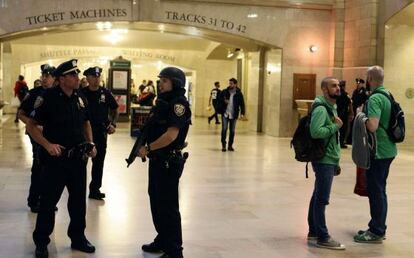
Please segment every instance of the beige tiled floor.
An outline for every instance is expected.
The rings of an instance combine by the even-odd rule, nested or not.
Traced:
[[[352,194],[355,177],[355,169],[350,158],[350,150],[344,150],[342,162],[343,174],[335,179],[330,205],[327,210],[328,225],[332,235],[347,246],[347,251],[334,251],[318,249],[304,240],[307,232],[306,214],[314,177],[304,179],[304,165],[295,161],[287,139],[276,138],[247,132],[243,122],[239,122],[234,153],[222,153],[219,148],[219,127],[207,124],[206,120],[196,119],[189,138],[190,157],[181,180],[180,199],[183,222],[184,249],[186,258],[246,258],[279,257],[302,258],[327,257],[331,258],[348,257],[376,257],[409,258],[414,257],[414,180],[412,169],[412,152],[402,150],[397,160],[393,163],[389,181],[389,211],[387,239],[383,245],[365,245],[353,243],[352,236],[356,230],[365,228],[369,217],[367,199]],[[87,237],[97,246],[97,253],[90,255],[71,251],[66,233],[68,218],[66,206],[67,196],[65,192],[59,204],[59,210],[56,215],[56,226],[49,249],[50,257],[120,257],[124,258],[135,257],[157,258],[139,251],[141,244],[151,241],[154,236],[147,193],[147,164],[136,162],[127,170],[124,160],[134,142],[128,135],[127,125],[123,125],[114,136],[110,136],[103,189],[107,194],[106,202],[88,201],[87,224]],[[26,206],[26,198],[30,178],[31,148],[22,123],[16,126],[10,117],[3,117],[0,127],[0,257],[9,258],[32,257],[34,248],[31,237],[36,215],[31,213]]]

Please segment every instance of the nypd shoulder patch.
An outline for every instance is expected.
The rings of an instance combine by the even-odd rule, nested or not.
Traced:
[[[181,116],[184,115],[185,111],[185,106],[181,104],[175,104],[174,107],[174,112],[177,116]]]
[[[43,97],[39,96],[38,96],[35,101],[34,104],[34,109],[36,109],[42,105],[44,100]]]
[[[85,105],[83,99],[80,97],[78,97],[80,107],[85,108]]]

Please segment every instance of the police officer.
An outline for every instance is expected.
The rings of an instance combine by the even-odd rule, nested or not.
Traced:
[[[159,87],[160,93],[150,118],[155,123],[150,123],[147,145],[139,150],[139,155],[141,158],[149,155],[149,192],[151,209],[154,226],[158,234],[152,243],[142,246],[142,250],[146,252],[164,252],[162,258],[182,258],[182,240],[181,219],[179,210],[178,189],[179,182],[184,166],[186,155],[181,152],[185,142],[191,120],[191,112],[188,101],[185,96],[185,75],[180,69],[173,67],[167,67],[161,71],[159,75],[160,81]]]
[[[42,96],[45,91],[53,86],[54,81],[54,77],[52,74],[56,68],[48,64],[44,64],[40,66],[41,70],[41,87],[38,87],[31,89],[22,102],[19,108],[18,112],[18,116],[20,120],[26,124],[33,110],[34,103],[38,96]],[[31,173],[31,183],[29,191],[29,195],[27,199],[29,208],[33,213],[37,213],[39,209],[40,187],[40,180],[41,166],[40,161],[38,157],[38,152],[40,145],[36,142],[29,136],[32,146],[33,159],[32,164]]]
[[[367,90],[364,86],[365,82],[363,79],[357,78],[356,81],[356,88],[353,92],[352,97],[352,102],[354,115],[356,113],[356,109],[363,104],[368,100],[368,95],[369,95]]]
[[[91,67],[84,71],[83,75],[86,76],[89,85],[81,90],[85,95],[88,101],[89,116],[93,134],[93,140],[96,146],[97,152],[96,157],[92,159],[92,179],[89,188],[89,198],[99,200],[103,200],[105,197],[105,193],[101,193],[100,190],[102,183],[103,170],[107,144],[107,135],[115,132],[116,123],[118,116],[118,104],[109,90],[99,86],[100,78],[102,72],[102,68],[96,67]]]
[[[95,147],[83,152],[79,145],[85,141],[92,143],[92,132],[88,118],[86,100],[83,95],[78,93],[80,71],[77,66],[77,60],[73,59],[59,65],[53,73],[58,81],[57,86],[47,90],[43,95],[36,98],[34,105],[34,111],[31,115],[32,119],[27,120],[27,130],[34,140],[41,145],[40,154],[42,165],[42,182],[40,206],[33,237],[36,248],[36,257],[48,257],[47,245],[50,241],[49,235],[53,232],[55,218],[54,209],[66,185],[69,194],[68,201],[68,207],[70,222],[67,232],[72,241],[71,248],[84,252],[91,253],[95,251],[95,247],[86,239],[84,232],[86,225],[85,217],[86,213],[86,161],[84,153],[91,157],[97,156]],[[43,126],[43,131],[39,130],[38,125]]]

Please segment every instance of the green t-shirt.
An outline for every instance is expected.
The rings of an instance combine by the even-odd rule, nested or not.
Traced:
[[[374,93],[380,91],[390,94],[389,93],[382,84],[373,92],[369,98],[368,103],[368,118],[375,118],[379,119],[379,126],[376,132],[377,140],[377,146],[376,159],[384,159],[393,158],[397,155],[397,151],[396,144],[391,141],[386,131],[388,127],[390,119],[391,109],[391,103],[385,95],[379,94]]]

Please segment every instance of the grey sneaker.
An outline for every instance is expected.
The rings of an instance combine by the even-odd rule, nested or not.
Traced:
[[[359,235],[362,235],[363,234],[367,231],[369,230],[360,230],[356,233]],[[382,237],[384,241],[385,239],[386,241],[386,235],[385,235]]]
[[[354,236],[354,241],[360,243],[364,243],[381,244],[383,241],[383,237],[381,236],[379,236],[367,230],[361,234],[358,234]]]
[[[323,241],[318,240],[316,244],[316,246],[320,248],[324,248],[336,250],[345,250],[345,245],[342,244],[338,242],[331,238],[329,238]]]

